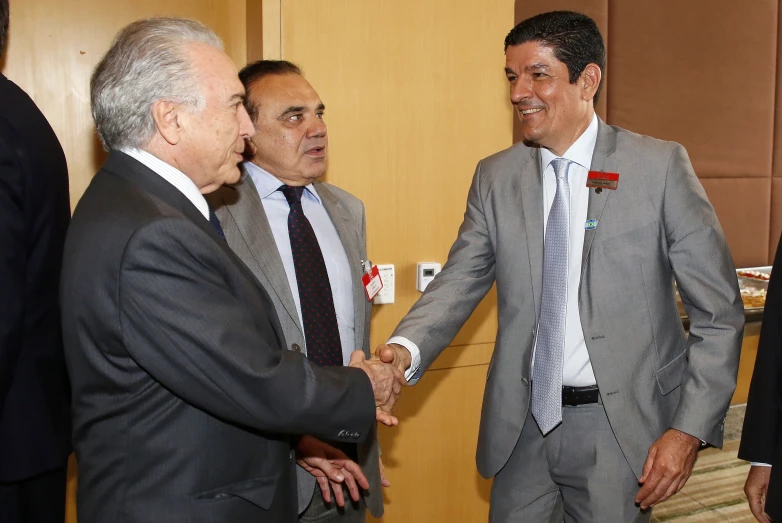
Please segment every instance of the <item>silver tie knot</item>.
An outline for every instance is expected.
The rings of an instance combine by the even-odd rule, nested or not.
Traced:
[[[566,179],[567,174],[569,165],[571,161],[564,158],[555,158],[551,163],[554,170],[555,175],[558,181],[564,177]]]

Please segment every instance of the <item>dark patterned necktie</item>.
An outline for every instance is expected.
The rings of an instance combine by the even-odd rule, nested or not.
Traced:
[[[214,211],[210,206],[209,211],[209,221],[219,236],[224,240],[226,240],[225,235],[219,220]]]
[[[289,204],[288,228],[298,289],[308,358],[323,366],[343,366],[343,359],[341,343],[332,292],[324,259],[313,229],[302,208],[301,197],[305,187],[282,186],[279,190],[283,192]]]

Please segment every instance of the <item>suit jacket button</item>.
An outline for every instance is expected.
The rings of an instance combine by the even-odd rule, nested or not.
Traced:
[[[294,343],[294,344],[291,345],[291,349],[296,352],[301,352],[301,349],[299,344]]]
[[[522,384],[527,385],[528,385],[528,379],[523,377],[521,379]]]

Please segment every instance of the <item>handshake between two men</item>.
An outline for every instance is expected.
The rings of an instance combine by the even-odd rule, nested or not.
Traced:
[[[360,466],[342,451],[311,436],[303,436],[297,446],[297,463],[315,478],[325,502],[331,504],[333,492],[334,500],[339,507],[345,506],[345,498],[342,485],[346,487],[352,500],[357,502],[361,496],[359,488],[369,489],[369,482]],[[405,371],[411,366],[411,355],[404,347],[394,344],[378,346],[372,358],[367,359],[362,351],[358,350],[352,353],[349,366],[364,370],[369,378],[374,392],[377,409],[376,416],[377,421],[388,426],[398,426],[398,419],[392,413],[403,387],[407,382]],[[381,483],[385,488],[391,485],[385,476],[382,459],[379,460]]]
[[[349,366],[362,369],[366,372],[372,384],[377,408],[377,420],[388,426],[398,426],[398,419],[392,415],[393,408],[401,392],[403,385],[407,385],[407,380],[404,373],[411,365],[411,355],[404,347],[394,344],[389,345],[380,345],[372,358],[366,359],[364,353],[359,350],[353,352],[350,361]]]

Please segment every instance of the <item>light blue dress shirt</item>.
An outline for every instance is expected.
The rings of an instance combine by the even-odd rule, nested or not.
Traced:
[[[346,252],[336,229],[313,184],[308,184],[305,188],[301,200],[303,211],[311,224],[323,255],[332,292],[343,354],[343,364],[347,365],[351,354],[355,349],[355,332],[352,276]],[[288,230],[288,216],[290,208],[285,196],[277,189],[284,183],[252,162],[245,162],[243,166],[251,178],[260,197],[284,267],[301,325],[303,326],[299,293]]]

